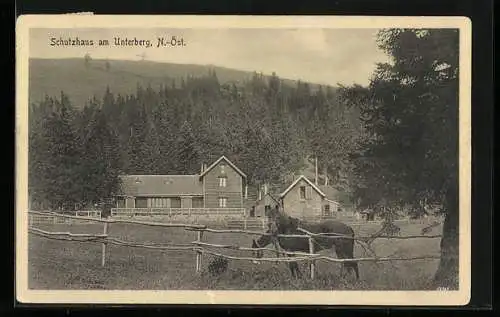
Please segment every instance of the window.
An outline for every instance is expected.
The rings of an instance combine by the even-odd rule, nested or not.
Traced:
[[[220,165],[220,170],[221,174],[224,174],[225,172],[225,165],[223,164]]]
[[[172,208],[181,208],[181,199],[178,197],[172,197],[171,199],[170,197],[171,207]]]
[[[306,198],[306,188],[305,186],[301,186],[300,189],[300,198],[301,200],[305,200]]]
[[[123,198],[118,198],[117,201],[117,208],[125,208],[126,204],[125,203],[125,199]]]
[[[325,216],[329,216],[331,215],[330,210],[330,206],[331,205],[327,204],[323,206],[323,215]]]
[[[227,185],[227,177],[223,176],[221,177],[219,177],[219,187],[226,187]]]
[[[250,217],[255,217],[255,206],[252,206],[250,210]]]
[[[147,198],[142,198],[142,197],[140,198],[136,198],[135,201],[135,208],[145,208],[149,207],[147,205],[147,200],[148,202]]]
[[[269,216],[271,210],[271,206],[269,205],[265,205],[265,216]]]
[[[204,197],[193,197],[192,202],[192,207],[195,208],[202,208],[204,207],[203,198]]]
[[[220,197],[219,200],[219,207],[224,208],[227,206],[227,198],[225,197]]]
[[[151,207],[154,208],[163,208],[167,206],[166,202],[166,198],[152,198],[151,201]]]

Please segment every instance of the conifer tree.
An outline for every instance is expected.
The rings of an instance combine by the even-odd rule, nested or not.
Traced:
[[[184,121],[181,127],[176,140],[176,146],[175,144],[176,151],[174,156],[176,161],[176,169],[177,173],[182,174],[188,174],[193,173],[198,171],[199,164],[198,143],[191,126],[188,121]]]
[[[367,133],[356,156],[358,176],[368,189],[377,189],[379,196],[392,205],[408,205],[420,207],[422,201],[441,205],[445,218],[441,243],[441,259],[434,281],[435,286],[458,288],[458,124],[458,74],[459,70],[458,47],[458,31],[450,29],[420,30],[406,29],[382,30],[378,35],[380,48],[392,58],[392,62],[378,65],[368,88],[353,87],[345,88],[343,92],[345,99],[360,109],[363,122]]]
[[[77,138],[73,125],[73,114],[71,105],[67,96],[62,91],[60,100],[56,100],[54,104],[54,110],[50,112],[46,118],[42,137],[45,138],[47,154],[43,170],[43,174],[47,176],[49,183],[45,188],[47,198],[50,202],[52,208],[57,209],[73,209],[80,200],[81,189],[79,175],[80,156]]]

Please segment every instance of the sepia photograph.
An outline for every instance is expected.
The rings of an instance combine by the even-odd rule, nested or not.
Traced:
[[[348,17],[139,16],[41,15],[20,17],[17,24],[16,191],[16,291],[18,301],[25,303],[113,303],[370,305],[466,305],[470,297],[470,129],[471,23],[466,18]]]

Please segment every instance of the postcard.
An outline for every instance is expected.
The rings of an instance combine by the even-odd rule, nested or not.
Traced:
[[[466,305],[471,297],[471,21],[461,17],[261,16],[139,16],[58,14],[20,16],[17,21],[16,184],[16,299],[22,303],[197,304],[274,305]]]

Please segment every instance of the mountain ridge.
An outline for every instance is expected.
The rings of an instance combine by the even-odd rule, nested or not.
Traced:
[[[46,95],[50,97],[59,96],[61,91],[68,95],[73,105],[77,108],[82,108],[94,96],[100,99],[104,94],[107,87],[114,93],[124,95],[135,93],[138,85],[145,87],[150,86],[154,89],[158,89],[162,85],[170,86],[175,82],[176,86],[187,76],[199,77],[208,75],[209,71],[215,71],[221,84],[227,84],[231,83],[240,84],[251,79],[254,72],[213,65],[167,63],[152,61],[113,60],[97,59],[90,60],[86,65],[84,58],[68,58],[60,59],[38,58],[30,58],[29,69],[29,103],[36,103],[42,101]],[[284,84],[290,86],[296,86],[299,80],[280,78]],[[301,80],[301,82],[308,83],[313,91],[323,85]],[[273,74],[262,74],[265,78],[269,78]]]

